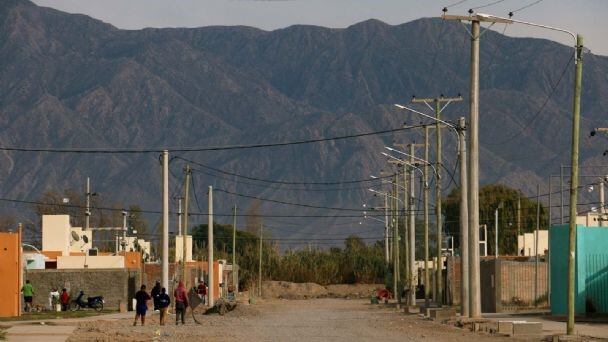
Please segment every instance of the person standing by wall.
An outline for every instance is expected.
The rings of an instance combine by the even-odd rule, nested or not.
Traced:
[[[147,310],[147,301],[151,299],[151,297],[146,291],[146,286],[142,284],[140,290],[135,294],[136,304],[136,314],[133,326],[136,326],[138,317],[141,317],[141,325],[143,326],[145,323],[145,318]]]
[[[188,305],[187,295],[184,284],[180,281],[177,288],[175,289],[174,293],[176,313],[176,325],[178,325],[181,316],[182,324],[185,324],[185,315],[186,309]]]
[[[158,297],[158,307],[160,311],[160,325],[163,326],[165,325],[168,308],[170,304],[170,298],[168,294],[167,295],[166,290],[163,286],[163,288],[161,288],[160,293]]]
[[[21,289],[21,291],[23,294],[25,305],[25,311],[29,313],[32,309],[33,296],[35,292],[33,287],[29,279],[28,279]]]
[[[60,301],[62,309],[62,311],[67,311],[69,306],[69,301],[70,297],[68,293],[66,288],[63,288],[61,293],[60,296]]]

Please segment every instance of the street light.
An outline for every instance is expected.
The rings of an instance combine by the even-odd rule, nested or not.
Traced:
[[[472,23],[470,34],[472,38],[471,51],[471,111],[470,115],[471,121],[471,168],[472,206],[471,211],[473,216],[470,223],[478,224],[478,194],[476,193],[478,184],[478,120],[479,74],[479,50],[480,22],[489,22],[493,24],[498,22],[507,24],[516,23],[567,33],[575,40],[574,49],[575,76],[574,81],[572,132],[570,202],[569,247],[567,254],[568,262],[568,282],[567,287],[568,291],[567,300],[568,307],[567,322],[567,334],[572,335],[574,331],[575,293],[576,227],[578,183],[579,147],[580,125],[580,106],[582,73],[583,37],[567,30],[555,27],[479,13],[473,13],[471,9],[469,16],[444,14],[441,18],[449,20],[468,21]],[[480,315],[480,304],[476,303],[475,313],[471,317],[476,317]],[[476,288],[476,301],[479,302],[479,293]]]

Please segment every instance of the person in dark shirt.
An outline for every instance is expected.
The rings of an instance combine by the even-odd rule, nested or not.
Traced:
[[[170,298],[168,294],[166,292],[166,288],[162,287],[160,293],[158,297],[158,307],[160,311],[160,324],[161,326],[165,325],[167,315],[167,311],[170,304]]]
[[[151,296],[153,300],[154,308],[155,312],[157,310],[159,310],[158,301],[158,297],[160,294],[161,290],[161,286],[160,281],[157,280],[151,292]]]
[[[146,291],[146,286],[141,284],[141,289],[135,294],[136,304],[136,314],[133,326],[136,326],[138,318],[141,317],[141,325],[143,326],[145,323],[145,318],[147,310],[147,301],[151,299],[150,295]]]

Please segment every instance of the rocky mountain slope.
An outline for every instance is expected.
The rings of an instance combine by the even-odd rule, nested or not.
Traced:
[[[393,107],[395,102],[407,103],[412,96],[463,95],[465,101],[449,105],[443,116],[452,121],[468,112],[469,39],[462,25],[434,19],[421,19],[394,27],[372,19],[341,30],[301,25],[269,32],[247,27],[221,27],[121,30],[92,18],[39,7],[25,0],[6,0],[0,7],[0,145],[14,147],[154,148],[268,143],[337,136],[390,129],[425,121]],[[483,36],[481,55],[481,183],[499,182],[518,187],[530,195],[538,182],[546,186],[549,174],[559,173],[559,164],[569,162],[571,99],[573,79],[572,48],[542,39],[510,38],[491,31]],[[86,175],[91,177],[95,189],[110,202],[122,205],[137,203],[149,210],[160,210],[160,168],[157,154],[71,154],[3,151],[0,155],[0,197],[36,200],[45,189],[83,188]],[[388,167],[380,153],[386,144],[423,140],[420,131],[413,131],[293,146],[259,149],[173,153],[204,165],[255,178],[297,182],[329,182],[364,179]],[[342,208],[357,208],[370,199],[367,183],[327,185],[270,184],[215,171],[200,165],[192,165],[199,210],[206,211],[205,193],[208,185],[233,192],[283,201]],[[260,211],[267,214],[353,217],[264,218],[275,236],[306,237],[330,233],[339,238],[352,231],[371,237],[382,235],[374,224],[358,226],[359,212],[307,208],[262,201]],[[591,127],[606,125],[608,57],[585,55],[582,112],[581,161],[587,165],[607,164],[601,154],[606,147],[606,139],[586,137]],[[228,223],[231,204],[236,201],[243,214],[253,200],[220,192],[215,195],[217,219]],[[172,162],[172,195],[179,195],[184,161],[176,158]],[[455,139],[445,131],[447,169],[455,168]],[[30,208],[3,203],[0,209],[22,215]],[[206,222],[206,217],[193,216],[192,222]],[[446,173],[445,186],[453,185]],[[190,211],[199,212],[195,201]],[[150,215],[153,224],[159,215]]]

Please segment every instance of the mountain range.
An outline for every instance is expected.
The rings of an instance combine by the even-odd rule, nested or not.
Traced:
[[[409,104],[411,97],[462,96],[466,100],[449,104],[441,116],[453,122],[468,113],[470,39],[464,25],[430,17],[394,26],[372,19],[341,29],[297,25],[272,31],[240,26],[123,30],[85,15],[70,14],[39,6],[25,0],[6,0],[0,3],[0,145],[5,147],[42,148],[149,149],[264,144],[335,137],[393,129],[429,121],[393,107],[394,103]],[[256,212],[289,217],[264,217],[264,222],[277,237],[339,239],[352,231],[371,239],[382,236],[380,225],[370,221],[360,225],[362,213],[354,210],[332,210],[313,207],[361,209],[363,203],[380,204],[366,189],[379,182],[314,185],[297,183],[333,183],[367,179],[391,168],[381,153],[386,145],[423,141],[422,131],[410,129],[393,133],[270,148],[177,152],[172,155],[171,196],[180,196],[184,169],[186,158],[194,170],[191,212],[206,212],[206,186],[214,185],[216,220],[230,223],[231,206],[236,202],[240,214]],[[573,83],[573,47],[542,39],[509,37],[490,30],[481,37],[480,145],[481,184],[502,183],[534,196],[537,183],[547,194],[549,174],[559,174],[561,164],[569,164]],[[85,178],[90,176],[94,190],[119,207],[134,203],[153,212],[161,208],[161,171],[158,152],[99,154],[22,152],[5,150],[0,153],[0,198],[35,200],[47,189],[84,189]],[[586,134],[594,127],[605,126],[608,107],[608,58],[587,53],[584,58],[581,134],[581,163],[586,166],[607,164],[602,153],[607,147],[605,138]],[[445,188],[456,185],[449,175],[456,169],[456,145],[451,131],[444,133]],[[30,208],[5,202],[0,210],[20,217],[30,215]],[[252,208],[253,197],[313,206],[294,206],[264,200]],[[587,168],[592,174],[607,174],[608,168]],[[205,216],[192,216],[192,224],[207,222]],[[427,107],[412,104],[416,109],[430,113]],[[154,223],[161,217],[151,213],[148,218]],[[238,226],[246,225],[246,216],[240,216]],[[279,181],[293,184],[270,183],[255,179]],[[288,216],[320,216],[302,218]]]

